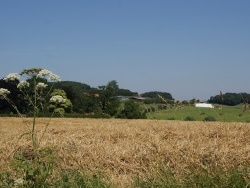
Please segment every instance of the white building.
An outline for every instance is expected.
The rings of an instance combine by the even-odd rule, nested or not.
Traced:
[[[196,102],[195,107],[209,108],[213,108],[215,107],[211,104],[205,103],[197,103]]]

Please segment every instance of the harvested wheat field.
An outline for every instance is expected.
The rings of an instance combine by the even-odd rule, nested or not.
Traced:
[[[212,167],[219,167],[222,169],[239,168],[243,168],[250,165],[250,125],[246,123],[196,122],[167,121],[151,120],[131,120],[109,119],[88,119],[56,118],[51,120],[49,127],[42,142],[43,146],[47,145],[54,146],[59,150],[59,154],[63,168],[83,168],[91,173],[102,172],[109,177],[112,183],[118,187],[126,187],[132,183],[136,177],[146,177],[150,175],[159,173],[158,169],[163,166],[169,169],[175,176],[180,178],[198,168],[209,169]],[[23,123],[23,120],[18,118],[0,118],[0,165],[4,167],[11,158],[16,150],[28,143],[29,137],[25,136],[18,141],[18,137],[28,129]],[[37,129],[40,130],[48,119],[38,119]],[[30,119],[23,119],[27,123],[33,121]]]

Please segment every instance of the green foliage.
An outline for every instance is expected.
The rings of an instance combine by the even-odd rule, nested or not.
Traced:
[[[173,100],[166,100],[168,99],[164,100],[166,99],[163,100],[159,97],[155,97],[157,98],[146,98],[144,101],[145,104],[166,104],[167,101],[167,104],[172,104],[173,102]]]
[[[173,107],[172,110],[170,107],[169,109],[160,111],[148,113],[147,116],[148,119],[155,119],[168,120],[169,118],[173,118],[177,120],[184,120],[187,116],[191,116],[192,117],[197,121],[204,121],[204,118],[208,116],[213,116],[217,121],[224,122],[249,122],[250,118],[250,110],[244,111],[242,110],[243,105],[239,105],[237,106],[221,106],[215,106],[215,108],[198,108],[191,106],[180,108]],[[238,115],[241,114],[240,116]]]
[[[244,93],[226,93],[224,94],[217,95],[215,96],[211,96],[209,100],[207,101],[210,103],[220,104],[224,105],[233,106],[237,105],[241,103],[248,103],[249,105],[250,101],[250,94]]]
[[[158,110],[162,110],[166,109],[166,106],[164,105],[158,105],[157,109],[158,107]]]
[[[56,88],[60,88],[64,90],[67,94],[67,96],[70,100],[72,103],[73,107],[73,111],[77,113],[91,113],[95,112],[100,113],[105,113],[111,116],[112,116],[116,115],[117,111],[118,106],[119,108],[119,101],[113,98],[119,89],[117,82],[113,80],[113,81],[109,82],[106,86],[100,86],[99,89],[93,88],[92,88],[88,85],[77,82],[64,82],[56,84]]]
[[[127,89],[123,89],[119,88],[115,93],[115,96],[138,96],[138,93],[137,92],[133,92]]]
[[[28,110],[28,106],[29,106],[27,101],[23,100],[24,96],[20,90],[16,87],[19,83],[19,81],[18,80],[6,82],[5,80],[1,79],[0,82],[0,88],[5,88],[9,90],[10,92],[10,94],[8,96],[9,99],[14,103],[21,113],[26,113]],[[0,113],[4,113],[9,114],[7,113],[12,113],[16,114],[17,113],[15,109],[10,105],[9,105],[8,101],[0,99]]]
[[[53,173],[53,170],[57,163],[58,162],[56,153],[54,152],[57,151],[53,148],[45,147],[47,148],[39,148],[39,150],[34,150],[31,148],[24,148],[19,150],[15,153],[14,158],[11,165],[12,169],[14,170],[16,174],[15,176],[16,180],[13,182],[19,187],[49,187],[50,183],[50,177]],[[20,181],[15,181],[18,180]]]
[[[250,180],[249,173],[249,169],[247,168],[243,169],[233,168],[225,170],[219,167],[208,169],[203,168],[199,167],[194,169],[192,166],[188,168],[189,173],[183,175],[183,177],[178,177],[168,168],[163,165],[158,169],[156,174],[152,174],[148,176],[143,177],[137,177],[134,182],[133,187],[136,188],[147,188],[151,187],[166,188],[184,188],[189,187],[216,188],[220,187],[221,188],[227,188],[232,187],[236,188],[249,187]]]
[[[204,116],[203,121],[216,121],[216,118],[210,115],[205,117]]]
[[[92,88],[88,85],[83,83],[72,81],[60,81],[62,82],[55,83],[54,86],[55,89],[61,89],[65,91],[66,91],[68,97],[70,97],[70,94],[69,96],[68,92],[73,91],[74,93],[81,94],[88,91],[92,90],[94,88]]]
[[[191,116],[188,116],[184,118],[184,121],[195,121],[195,118]]]
[[[59,104],[52,101],[50,101],[48,108],[50,112],[58,112],[62,114],[64,114],[64,112],[70,113],[71,111],[72,113],[72,105],[71,101],[67,98],[67,95],[65,91],[60,89],[54,89],[52,93],[51,92],[51,96],[59,95],[63,97],[66,101],[62,103],[59,103]]]
[[[155,107],[151,107],[151,112],[155,112],[156,111]]]
[[[110,81],[106,86],[99,86],[99,96],[97,99],[99,106],[103,113],[107,114],[111,116],[116,116],[116,115],[118,112],[120,106],[120,102],[115,96],[116,91],[119,89],[119,88],[116,81],[112,80],[114,81]]]
[[[90,113],[95,111],[98,106],[98,104],[97,100],[94,96],[94,94],[99,93],[98,90],[98,89],[90,87],[89,85],[78,82],[70,81],[62,81],[64,82],[55,83],[54,88],[63,90],[66,92],[68,100],[69,99],[72,103],[72,107],[73,105],[72,111],[76,113],[82,113],[80,114],[86,113]]]
[[[92,188],[108,188],[112,186],[108,178],[101,173],[90,174],[80,170],[72,169],[62,169],[60,165],[60,161],[59,157],[55,148],[46,147],[44,148],[39,148],[39,150],[34,150],[31,148],[23,148],[18,150],[15,154],[10,166],[12,170],[2,169],[0,172],[0,187],[9,188],[15,187],[26,188],[64,187],[65,188],[77,187]]]
[[[218,169],[214,169],[211,171],[209,171],[205,169],[199,169],[199,171],[190,175],[189,179],[186,180],[185,185],[185,186],[190,187],[210,187],[214,188],[219,187],[223,188],[224,187],[234,187],[236,188],[247,187],[247,186],[249,182],[247,182],[244,176],[247,175],[243,171],[236,168],[232,168],[225,171],[226,170]]]
[[[159,98],[159,96],[157,95],[159,95],[164,98],[169,100],[173,100],[173,98],[171,94],[167,92],[151,91],[153,92],[146,92],[140,95],[143,97],[154,98]]]
[[[131,100],[124,102],[124,109],[119,113],[117,117],[119,118],[136,119],[145,119],[146,117],[145,113],[144,113],[143,109],[141,109],[139,104]]]
[[[65,170],[60,173],[60,179],[56,181],[55,180],[54,186],[56,187],[60,187],[69,188],[73,187],[92,188],[107,188],[111,187],[111,183],[106,183],[106,182],[102,180],[106,178],[101,174],[91,175],[85,173],[81,173],[80,171],[68,169],[69,170]]]

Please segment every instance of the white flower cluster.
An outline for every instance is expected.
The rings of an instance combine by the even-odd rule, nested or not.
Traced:
[[[20,78],[20,75],[17,73],[10,73],[10,74],[6,76],[3,80],[7,81],[5,82],[12,81],[13,81]]]
[[[5,96],[11,92],[9,90],[4,88],[0,88],[0,98],[3,97],[7,97]]]
[[[21,81],[17,86],[18,89],[23,89],[28,87],[31,85],[26,81]]]
[[[56,96],[52,96],[50,99],[51,102],[60,103],[65,103],[66,102],[66,98],[65,100],[62,96],[58,95],[54,95]]]
[[[44,69],[42,69],[37,75],[37,77],[48,77],[48,79],[50,79],[52,81],[61,81],[60,76],[57,75],[48,70]]]
[[[47,87],[48,85],[44,83],[40,82],[36,85],[37,90],[38,89],[42,89]]]

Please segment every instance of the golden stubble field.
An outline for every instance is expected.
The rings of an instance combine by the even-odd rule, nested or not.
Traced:
[[[245,123],[199,122],[166,121],[158,120],[132,120],[110,119],[84,119],[62,118],[54,118],[51,121],[41,145],[55,146],[58,148],[62,166],[65,168],[83,168],[94,173],[100,171],[110,177],[112,182],[122,186],[129,185],[137,175],[143,176],[151,173],[156,169],[158,165],[162,164],[170,168],[176,174],[181,174],[187,172],[190,166],[198,167],[219,166],[223,168],[238,167],[250,164],[250,124]],[[23,123],[23,120],[19,118],[0,118],[0,166],[6,166],[17,149],[26,145],[30,139],[27,135],[18,141],[18,137],[28,129]],[[48,119],[37,119],[37,129],[41,130],[44,124]],[[24,121],[31,124],[32,119],[26,118]]]

